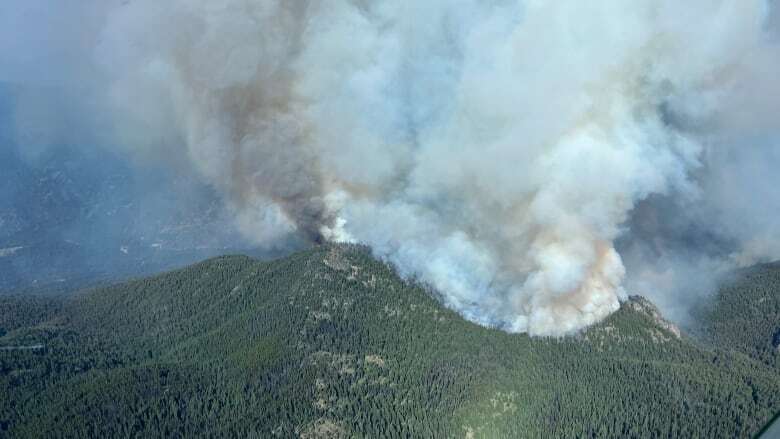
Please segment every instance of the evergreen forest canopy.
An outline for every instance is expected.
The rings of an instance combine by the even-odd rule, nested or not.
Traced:
[[[697,311],[698,329],[689,336],[662,319],[650,301],[634,296],[608,319],[573,337],[533,338],[474,325],[441,305],[425,288],[401,280],[389,266],[375,260],[364,247],[328,244],[272,261],[260,261],[242,256],[224,256],[157,276],[89,290],[67,297],[16,296],[0,297],[0,437],[190,437],[199,436],[332,438],[347,437],[500,437],[750,437],[758,433],[780,408],[780,266],[769,264],[745,270],[711,303]]]

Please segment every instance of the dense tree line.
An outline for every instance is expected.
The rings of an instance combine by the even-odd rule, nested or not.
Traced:
[[[625,307],[604,322],[579,335],[560,339],[533,339],[471,324],[440,305],[423,287],[400,280],[388,266],[373,259],[365,247],[323,246],[268,263],[241,256],[221,257],[166,274],[89,291],[67,299],[0,298],[0,347],[15,347],[0,352],[0,436],[25,437],[181,437],[204,436],[266,437],[749,437],[778,410],[780,379],[762,355],[705,344],[674,334],[641,302]],[[762,288],[777,301],[778,289],[768,284]]]
[[[743,270],[728,281],[714,299],[703,304],[696,312],[705,339],[713,345],[728,347],[750,356],[780,371],[780,292],[780,263],[757,265]]]

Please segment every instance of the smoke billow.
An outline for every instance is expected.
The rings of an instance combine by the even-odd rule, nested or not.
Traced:
[[[778,256],[776,178],[780,93],[775,82],[780,64],[773,6],[766,0],[736,0],[551,2],[512,0],[420,1],[306,0],[133,0],[108,8],[95,51],[121,143],[148,154],[188,162],[226,197],[246,235],[262,245],[296,236],[311,240],[364,242],[402,273],[435,286],[447,304],[473,321],[537,335],[562,335],[598,321],[617,309],[628,288],[655,299],[670,313],[695,294],[682,290],[735,265]]]

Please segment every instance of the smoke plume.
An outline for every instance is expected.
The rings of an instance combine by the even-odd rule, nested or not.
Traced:
[[[439,290],[446,304],[476,322],[535,335],[562,335],[596,322],[617,309],[627,290],[653,298],[669,313],[684,317],[686,305],[707,289],[703,282],[734,266],[778,256],[778,154],[780,94],[776,81],[780,68],[774,6],[763,0],[654,0],[585,2],[522,0],[407,1],[321,0],[128,0],[106,9],[93,52],[100,71],[94,87],[105,91],[119,143],[145,155],[192,164],[203,178],[224,194],[246,236],[264,246],[295,236],[312,241],[366,242],[378,256],[394,264],[402,275],[418,279]]]

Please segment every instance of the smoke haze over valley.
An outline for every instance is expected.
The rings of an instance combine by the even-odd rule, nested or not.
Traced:
[[[509,0],[426,1],[150,0],[55,2],[28,0],[0,4],[0,161],[0,247],[24,246],[22,226],[42,217],[33,210],[12,214],[48,167],[72,160],[73,190],[85,200],[59,203],[80,206],[56,237],[93,235],[88,248],[119,247],[130,238],[147,247],[160,241],[160,224],[200,223],[195,232],[167,237],[188,248],[288,250],[326,241],[368,244],[375,256],[393,264],[402,276],[432,286],[445,304],[474,322],[533,335],[564,335],[603,320],[633,293],[651,298],[669,318],[685,322],[691,306],[706,299],[731,269],[779,258],[780,115],[780,14],[773,0],[737,0],[552,2]],[[129,220],[101,219],[83,213],[98,203],[132,207]],[[13,255],[0,252],[0,264]]]

